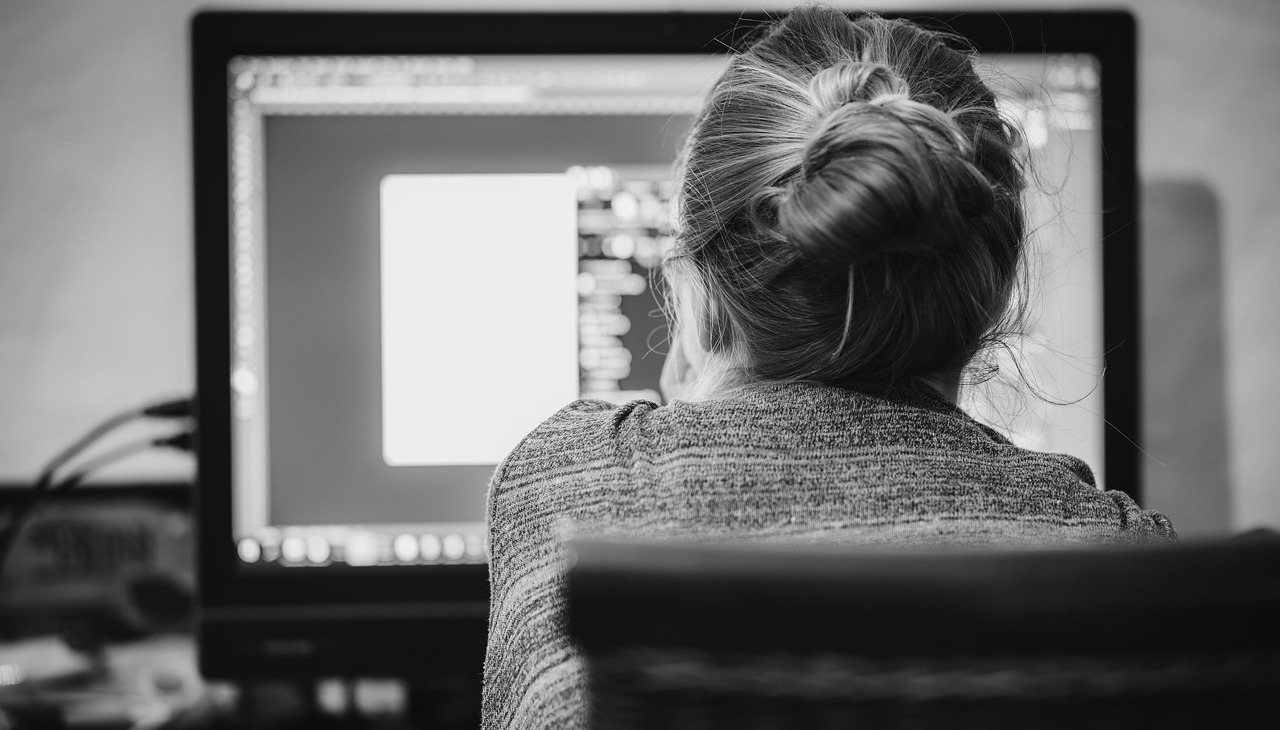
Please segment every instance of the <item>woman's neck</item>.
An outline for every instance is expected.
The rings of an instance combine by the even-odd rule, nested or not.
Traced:
[[[958,378],[919,377],[918,380],[928,386],[953,405],[958,405],[959,397],[959,387]]]

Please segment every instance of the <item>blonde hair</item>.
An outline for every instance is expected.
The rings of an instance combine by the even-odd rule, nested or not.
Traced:
[[[907,22],[866,15],[853,19],[825,7],[797,9],[734,58],[712,89],[682,152],[677,203],[679,236],[665,271],[693,301],[678,305],[677,327],[699,326],[705,348],[721,365],[718,382],[736,378],[782,381],[808,380],[838,384],[889,383],[908,377],[955,378],[977,353],[1005,330],[1024,243],[1023,174],[1019,134],[998,115],[994,95],[973,70],[973,54],[952,37]]]

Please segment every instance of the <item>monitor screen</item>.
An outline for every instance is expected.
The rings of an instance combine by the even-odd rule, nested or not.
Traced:
[[[325,631],[292,621],[300,615],[338,623],[443,615],[420,607],[453,601],[483,638],[486,490],[495,466],[533,427],[576,398],[656,401],[668,330],[661,312],[661,261],[672,245],[673,162],[708,89],[723,69],[740,16],[708,14],[503,15],[203,13],[193,25],[202,575],[206,655],[262,656],[300,661],[326,650],[341,667],[342,642],[304,644]],[[992,352],[999,376],[963,389],[961,406],[1024,446],[1079,455],[1107,485],[1135,493],[1136,377],[1132,139],[1132,20],[1123,14],[974,14],[954,19],[952,26],[978,43],[981,72],[997,92],[1002,112],[1022,130],[1030,157],[1027,334]],[[274,620],[257,649],[221,640],[220,628]]]
[[[228,63],[233,267],[233,515],[239,553],[246,566],[369,565],[484,562],[484,494],[495,465],[538,423],[579,396],[621,403],[635,399],[656,401],[667,332],[655,289],[671,236],[672,163],[707,90],[725,65],[723,55],[235,57]]]

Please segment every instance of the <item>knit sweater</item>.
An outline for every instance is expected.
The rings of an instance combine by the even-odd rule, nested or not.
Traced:
[[[491,612],[484,675],[483,728],[585,728],[585,676],[582,660],[566,635],[562,541],[568,531],[662,538],[842,543],[948,543],[1027,545],[1176,539],[1172,526],[1165,516],[1142,510],[1124,493],[1098,490],[1088,466],[1074,457],[1023,450],[922,385],[862,391],[810,384],[753,385],[720,399],[658,406],[641,400],[619,407],[596,401],[578,401],[561,410],[530,433],[495,471],[489,494]]]

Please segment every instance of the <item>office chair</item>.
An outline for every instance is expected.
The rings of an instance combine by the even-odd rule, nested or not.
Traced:
[[[848,548],[574,542],[569,576],[569,632],[588,660],[591,726],[597,730],[633,728],[1000,728],[1259,727],[1280,723],[1280,539],[1272,535],[1174,547],[1099,547],[1026,552],[988,550],[887,552]]]

